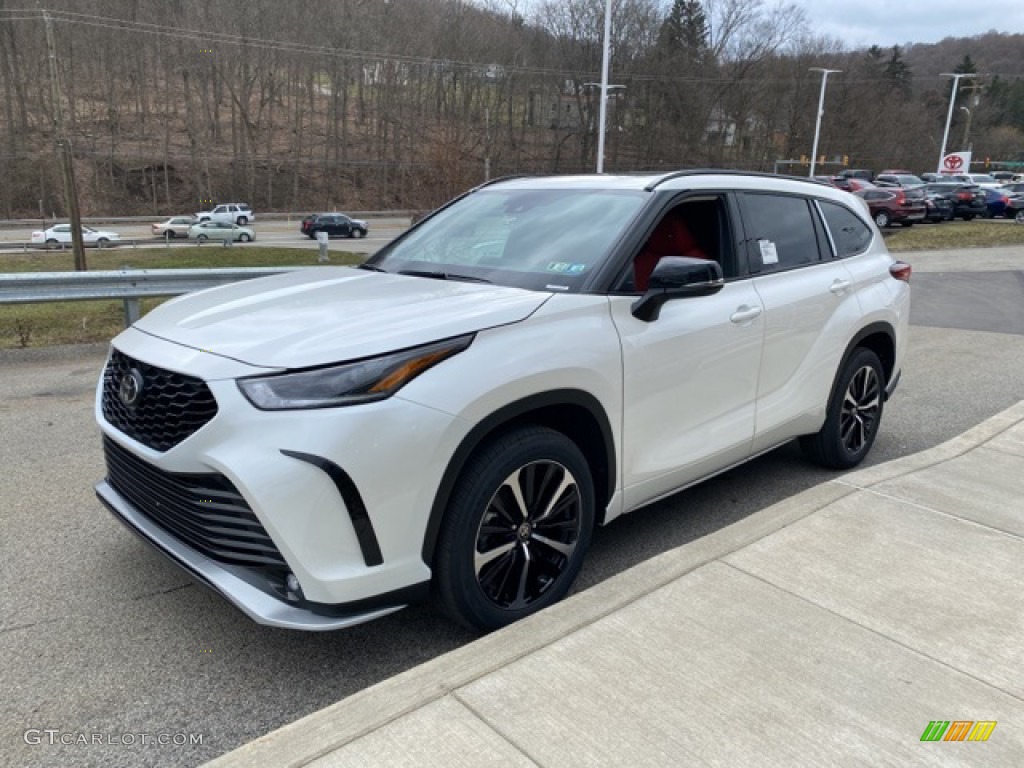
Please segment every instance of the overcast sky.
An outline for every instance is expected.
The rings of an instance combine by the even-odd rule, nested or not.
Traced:
[[[996,0],[789,0],[804,9],[813,31],[843,40],[849,49],[877,44],[883,47],[912,43],[934,43],[946,37],[968,37],[994,30],[1004,33],[1024,33],[1024,2],[1017,0],[1002,1]]]

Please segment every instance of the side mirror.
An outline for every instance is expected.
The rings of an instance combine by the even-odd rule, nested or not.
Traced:
[[[661,306],[666,302],[672,299],[704,296],[716,293],[724,287],[724,278],[720,265],[715,261],[700,258],[669,256],[660,258],[649,279],[647,292],[630,306],[632,315],[638,319],[647,322],[652,322],[658,318]]]

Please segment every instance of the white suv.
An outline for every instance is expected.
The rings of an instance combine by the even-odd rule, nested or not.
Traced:
[[[196,222],[212,221],[233,224],[243,226],[255,220],[255,216],[250,207],[247,203],[231,203],[218,205],[208,211],[202,211],[195,214]]]
[[[813,461],[844,469],[861,462],[876,437],[885,402],[899,378],[907,340],[910,266],[893,260],[863,205],[845,192],[804,180],[724,172],[682,172],[658,175],[522,178],[487,184],[450,203],[388,245],[360,268],[312,268],[208,290],[167,302],[117,337],[98,388],[96,406],[108,471],[96,492],[117,517],[260,623],[293,628],[332,629],[366,621],[431,595],[449,615],[469,626],[489,631],[540,609],[565,596],[580,567],[595,524],[603,524],[797,437]]]

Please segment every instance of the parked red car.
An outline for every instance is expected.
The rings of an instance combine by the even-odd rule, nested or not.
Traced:
[[[871,214],[880,229],[895,223],[908,227],[925,219],[926,213],[925,192],[919,188],[875,187],[853,192],[858,196],[863,198],[867,203]]]
[[[874,183],[865,179],[857,177],[845,177],[837,176],[832,179],[833,185],[840,189],[850,192],[855,192],[864,189],[875,187]]]

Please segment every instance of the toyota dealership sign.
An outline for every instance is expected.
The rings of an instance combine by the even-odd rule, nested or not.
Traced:
[[[966,173],[970,172],[971,154],[970,150],[965,152],[955,152],[944,155],[938,171],[942,174],[953,174]]]

